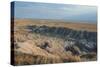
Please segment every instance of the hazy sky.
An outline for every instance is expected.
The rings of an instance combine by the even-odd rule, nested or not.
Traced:
[[[86,6],[78,5],[64,4],[55,4],[45,3],[41,3],[31,2],[33,3],[29,2],[15,2],[15,9],[14,7],[15,11],[15,18],[23,18],[38,19],[61,19],[71,21],[78,21],[85,22],[96,23],[97,21],[97,7],[93,6]]]

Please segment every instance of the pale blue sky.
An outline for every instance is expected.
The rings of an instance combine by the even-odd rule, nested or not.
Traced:
[[[15,15],[15,19],[16,18],[24,19],[22,18],[31,19],[58,19],[70,21],[73,21],[78,22],[76,21],[83,22],[96,23],[97,21],[97,7],[95,6],[86,6],[78,5],[64,4],[58,4],[44,3],[29,2],[18,2],[20,1],[16,2],[18,1],[14,2],[15,4],[15,13],[14,11]]]

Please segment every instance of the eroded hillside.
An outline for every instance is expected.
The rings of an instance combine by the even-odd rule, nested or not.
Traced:
[[[93,30],[87,28],[87,24],[86,27],[86,28],[81,30],[81,28],[77,30],[78,29],[72,29],[74,28],[67,27],[67,23],[63,26],[61,25],[60,27],[60,23],[57,25],[53,24],[53,23],[50,25],[49,21],[47,26],[47,22],[39,22],[25,21],[26,24],[23,24],[25,22],[23,21],[18,21],[18,19],[16,23],[15,21],[14,30],[14,48],[12,48],[12,51],[14,51],[15,58],[14,59],[15,63],[13,64],[17,65],[32,64],[36,64],[55,63],[70,62],[87,61],[95,61],[97,58],[97,33],[93,26]],[[20,23],[18,22],[22,22]],[[22,23],[22,25],[20,24]],[[42,24],[39,24],[40,23]],[[85,28],[85,25],[84,26]]]

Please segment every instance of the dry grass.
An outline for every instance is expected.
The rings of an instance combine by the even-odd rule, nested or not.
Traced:
[[[34,55],[23,53],[18,53],[14,56],[16,56],[15,59],[15,65],[25,65],[38,64],[47,64],[54,63],[58,63],[62,62],[60,58],[55,58],[57,57],[53,58],[54,57],[50,58],[52,57],[48,57],[40,55]]]
[[[31,20],[21,19],[19,20],[15,20],[16,23],[14,24],[17,26],[21,26],[34,25],[40,26],[44,25],[52,27],[62,27],[69,28],[77,30],[85,30],[95,32],[97,31],[97,25],[95,24],[81,23],[77,23],[79,22],[73,23],[74,22],[71,23],[66,21],[62,21],[48,20]],[[48,23],[49,22],[51,23]]]
[[[21,30],[19,34],[19,32],[15,32],[15,40],[17,43],[16,45],[20,48],[14,49],[15,53],[15,65],[19,65],[32,64],[46,64],[44,63],[48,64],[51,63],[55,63],[70,62],[76,62],[80,61],[80,57],[79,56],[75,56],[64,51],[63,42],[63,40],[62,39],[58,39],[54,37],[54,38],[52,37],[42,36],[38,34],[29,34],[27,37],[27,32],[22,31]],[[42,46],[44,42],[48,42],[50,46],[50,48],[44,49],[43,49],[39,46]]]
[[[80,61],[80,57],[78,56],[74,56],[70,55],[62,58],[60,56],[59,58],[55,57],[46,56],[38,55],[34,55],[23,53],[18,52],[20,53],[15,52],[18,54],[15,54],[15,56],[14,61],[15,59],[15,64],[13,65],[26,65],[39,64],[49,64],[53,63],[51,64],[56,63],[60,63],[73,62],[79,62]]]

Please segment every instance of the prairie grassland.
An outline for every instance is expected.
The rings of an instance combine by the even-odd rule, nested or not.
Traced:
[[[69,22],[58,20],[32,20],[18,19],[20,20],[15,20],[16,24],[15,22],[15,26],[21,26],[34,25],[40,26],[44,25],[52,27],[63,27],[77,30],[85,30],[95,32],[97,31],[97,25],[96,24],[82,23],[77,22],[73,23],[74,22]]]

